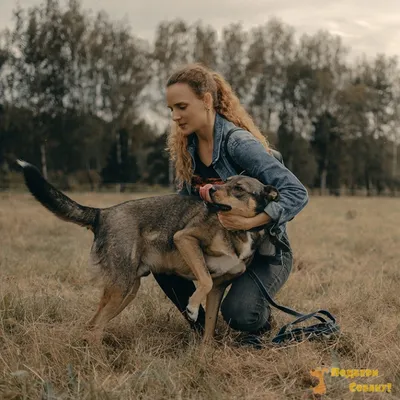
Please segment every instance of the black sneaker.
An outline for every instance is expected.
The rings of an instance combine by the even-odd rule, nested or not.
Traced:
[[[244,335],[237,339],[237,342],[236,342],[239,347],[243,346],[247,346],[259,350],[263,348],[262,341],[262,335],[249,333]]]
[[[272,330],[276,324],[274,319],[270,313],[269,319],[263,327],[257,331],[253,332],[243,333],[237,340],[237,344],[240,346],[248,346],[252,347],[256,349],[263,349],[263,336]]]

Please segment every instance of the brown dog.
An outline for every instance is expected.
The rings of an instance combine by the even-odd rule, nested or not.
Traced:
[[[220,210],[238,215],[250,217],[262,212],[269,201],[277,201],[279,197],[278,191],[272,186],[264,185],[255,179],[243,176],[236,176],[228,179],[224,185],[206,187],[213,202],[210,206],[196,196],[185,196],[174,194],[128,201],[108,208],[101,209],[83,206],[75,202],[56,189],[44,179],[36,167],[26,162],[17,160],[23,171],[26,184],[30,191],[39,202],[61,219],[87,227],[94,233],[94,240],[91,251],[91,260],[99,269],[104,279],[104,290],[98,310],[89,323],[94,340],[100,341],[106,324],[123,310],[135,297],[140,285],[141,278],[150,274],[162,272],[179,275],[198,282],[197,289],[190,298],[187,308],[188,317],[195,321],[202,301],[206,298],[206,321],[204,337],[205,341],[213,336],[219,308],[224,290],[230,280],[244,272],[258,245],[268,233],[263,229],[254,232],[236,231],[228,231],[220,224],[215,210]]]

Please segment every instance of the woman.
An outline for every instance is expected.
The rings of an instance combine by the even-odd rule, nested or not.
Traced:
[[[292,219],[304,208],[308,201],[308,194],[305,188],[295,176],[279,161],[273,155],[265,138],[259,131],[231,88],[221,75],[198,64],[191,64],[176,72],[168,79],[166,91],[167,103],[172,115],[173,125],[168,140],[168,146],[172,159],[175,163],[176,177],[182,185],[181,194],[197,194],[200,187],[208,183],[214,183],[222,181],[245,170],[246,175],[254,177],[263,183],[276,186],[280,193],[280,201],[268,203],[264,211],[253,218],[233,217],[227,213],[219,212],[219,220],[226,229],[237,230],[248,230],[266,225],[274,242],[266,241],[258,250],[249,268],[259,277],[270,294],[273,298],[287,280],[292,268],[292,253],[286,230],[286,223]],[[230,289],[220,306],[224,320],[234,329],[248,334],[246,342],[258,345],[262,334],[271,328],[271,312],[269,304],[253,279],[249,274],[245,273],[232,282]],[[194,283],[177,276],[157,274],[155,279],[167,295],[183,314],[189,298],[195,289]],[[191,326],[200,332],[204,325],[205,310],[201,309],[198,320]]]

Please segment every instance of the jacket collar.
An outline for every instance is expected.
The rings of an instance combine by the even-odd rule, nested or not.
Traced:
[[[221,145],[223,137],[223,132],[225,124],[225,119],[218,113],[216,113],[215,124],[214,122],[213,141],[213,148],[212,165],[220,158]],[[197,136],[193,132],[188,139],[188,144],[187,148],[189,152],[193,158],[197,147]]]

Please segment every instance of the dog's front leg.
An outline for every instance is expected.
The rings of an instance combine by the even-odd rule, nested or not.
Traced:
[[[206,265],[203,253],[199,244],[199,240],[196,236],[194,230],[190,229],[186,229],[176,233],[174,236],[174,242],[178,250],[185,261],[191,269],[198,282],[198,287],[190,298],[186,309],[188,316],[192,321],[196,321],[198,317],[199,308],[202,302],[211,290],[213,285],[212,279]]]
[[[227,284],[215,285],[215,282],[213,287],[207,296],[206,308],[205,321],[205,329],[203,337],[203,343],[210,341],[214,336],[215,328],[217,320],[219,310],[222,298]]]

